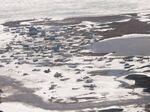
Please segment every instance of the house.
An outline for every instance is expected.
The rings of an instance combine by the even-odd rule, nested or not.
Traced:
[[[33,26],[32,26],[30,27],[29,28],[29,33],[27,33],[31,36],[37,35],[38,34],[38,30]]]

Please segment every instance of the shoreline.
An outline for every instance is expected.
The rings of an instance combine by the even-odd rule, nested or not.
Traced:
[[[49,23],[50,21],[49,25],[62,25],[73,24],[77,24],[82,22],[83,21],[87,21],[98,22],[99,20],[102,21],[107,21],[111,22],[111,20],[113,20],[117,21],[117,19],[120,20],[125,19],[129,19],[131,18],[127,16],[136,16],[139,14],[137,13],[126,13],[124,14],[116,14],[112,15],[96,16],[81,16],[71,17],[67,17],[57,20],[58,19],[54,20],[52,19],[54,18],[49,17],[51,18],[39,18],[39,19],[43,19],[43,20],[43,21],[40,22],[43,22],[44,20],[44,19],[47,20],[48,20]],[[8,21],[4,22],[1,24],[5,26],[12,27],[14,23],[15,24],[19,25],[20,21],[21,22],[33,21],[37,19],[35,18],[33,19],[22,19],[24,20],[20,19],[22,20]]]
[[[94,22],[99,23],[100,26],[107,26],[106,29],[111,29],[109,30],[99,31],[95,29],[95,31],[91,31],[89,35],[93,34],[96,35],[100,35],[104,37],[105,38],[109,38],[121,36],[129,34],[150,34],[149,28],[150,30],[150,23],[149,25],[148,21],[143,21],[139,20],[142,18],[139,16],[138,17],[138,13],[128,13],[126,14],[117,15],[99,16],[94,16],[72,17],[66,18],[59,20],[52,20],[51,18],[39,19],[41,20],[35,19],[20,20],[16,21],[9,21],[2,24],[5,27],[13,27],[26,26],[30,26],[26,24],[22,25],[21,23],[28,22],[30,22],[32,26],[42,25],[49,26],[59,26],[57,27],[66,26],[72,26],[80,24],[87,21],[90,22]],[[85,32],[77,32],[81,34]],[[84,27],[84,25],[81,25],[81,27]]]

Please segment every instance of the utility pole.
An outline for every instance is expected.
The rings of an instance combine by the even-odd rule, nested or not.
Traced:
[[[2,93],[3,93],[2,89],[0,89],[0,103],[2,103]]]

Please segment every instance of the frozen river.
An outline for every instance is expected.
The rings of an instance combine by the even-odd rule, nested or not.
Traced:
[[[128,3],[127,0],[1,0],[0,7],[0,18],[1,22],[3,20],[22,19],[28,18],[47,17],[51,17],[60,18],[74,16],[82,16],[105,15],[116,14],[134,12],[149,12],[149,8],[150,2],[149,0],[128,0]]]

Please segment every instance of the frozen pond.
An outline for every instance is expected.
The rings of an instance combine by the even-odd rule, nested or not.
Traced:
[[[93,52],[102,53],[110,53],[115,52],[117,56],[118,55],[140,55],[149,56],[150,54],[150,35],[134,34],[130,35],[127,35],[122,37],[118,37],[104,40],[100,42],[95,43],[89,47],[92,47],[90,48]]]

